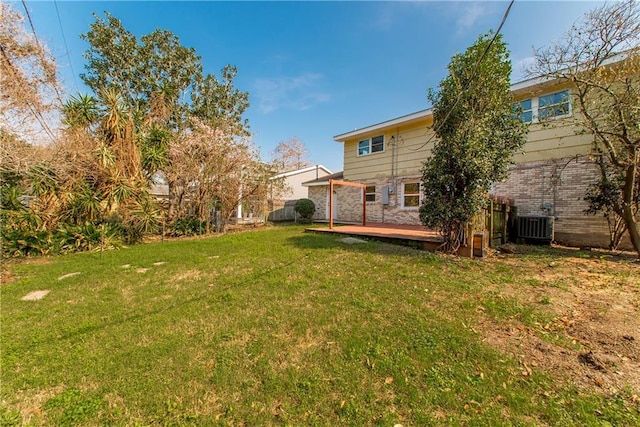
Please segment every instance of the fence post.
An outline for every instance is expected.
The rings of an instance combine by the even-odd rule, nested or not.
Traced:
[[[493,246],[494,226],[494,202],[492,198],[490,198],[489,211],[490,218],[489,225],[489,237],[488,235],[489,242],[489,246],[492,247]]]
[[[104,244],[104,224],[105,223],[101,224],[101,236],[100,255],[101,260],[103,256]]]
[[[508,241],[508,234],[507,236],[508,230],[507,219],[508,211],[508,207],[509,207],[507,203],[503,203],[502,207],[503,217],[504,218],[503,222],[502,239],[501,243],[505,245]]]

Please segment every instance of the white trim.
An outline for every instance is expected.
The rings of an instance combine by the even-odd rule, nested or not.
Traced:
[[[352,131],[334,136],[334,141],[339,142],[344,142],[346,139],[367,133],[370,133],[410,122],[419,120],[428,117],[432,115],[432,109],[428,109],[413,113],[393,119]]]
[[[329,204],[329,197],[333,196],[332,211],[333,215],[333,219],[334,221],[338,219],[338,202],[337,193],[334,187],[334,190],[335,194],[331,195],[330,193],[330,189],[328,186],[326,191],[327,195],[326,200],[325,215],[325,219],[328,220],[330,219]]]
[[[384,153],[386,150],[386,139],[384,134],[380,135],[376,135],[368,138],[361,139],[356,145],[356,156],[359,157],[367,156],[380,153]],[[373,151],[373,138],[379,138],[382,138],[382,151]],[[368,152],[366,153],[360,154],[360,143],[368,140]]]
[[[512,92],[516,92],[521,90],[526,89],[547,83],[554,82],[560,82],[560,79],[552,77],[546,77],[536,77],[517,82],[511,85],[510,90]],[[628,52],[620,52],[608,58],[602,62],[601,66],[604,66],[619,62],[627,58],[628,56]],[[577,67],[573,66],[568,69],[573,69]],[[584,69],[586,68],[582,66],[578,68]]]
[[[416,181],[403,181],[401,184],[400,205],[401,209],[409,211],[415,211],[419,210],[423,200],[422,182],[420,180]],[[418,206],[405,206],[405,184],[415,184],[418,183]],[[412,192],[410,196],[415,196]]]
[[[299,174],[304,173],[318,169],[321,169],[325,171],[329,175],[333,173],[328,169],[322,165],[315,165],[302,169],[300,169],[292,171],[281,173],[270,178],[271,180],[289,177],[290,176]]]
[[[547,121],[561,119],[571,117],[573,113],[572,106],[572,91],[569,89],[564,89],[553,92],[545,93],[541,95],[523,99],[515,103],[514,105],[519,105],[523,102],[529,100],[531,101],[531,114],[532,118],[531,121],[525,123],[535,124],[536,123],[543,123]],[[547,117],[541,120],[539,115],[540,107],[539,101],[542,97],[555,95],[563,92],[567,92],[568,98],[568,110],[567,114],[560,115]],[[543,107],[551,107],[556,105],[560,105],[563,103],[559,103]]]
[[[301,184],[305,187],[325,186],[326,186],[330,185],[328,181],[321,181],[323,182],[307,183],[306,183]]]
[[[375,200],[371,201],[366,201],[367,205],[372,205],[377,203],[378,199],[378,185],[374,184],[362,183],[366,185],[364,192],[360,191],[360,202],[364,201],[363,200],[363,194],[366,199],[367,194],[368,195],[374,195]],[[371,187],[375,188],[373,193],[367,193],[366,191],[366,187]]]

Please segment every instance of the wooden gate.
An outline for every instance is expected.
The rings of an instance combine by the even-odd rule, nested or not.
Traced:
[[[488,235],[488,242],[490,247],[496,247],[506,243],[509,241],[509,226],[510,216],[513,209],[508,201],[494,198],[490,198],[485,209],[483,210],[485,231]]]

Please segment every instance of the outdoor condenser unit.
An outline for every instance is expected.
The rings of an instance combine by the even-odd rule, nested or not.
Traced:
[[[518,238],[527,239],[547,240],[551,241],[553,238],[554,218],[550,216],[519,216],[517,220],[517,234]]]

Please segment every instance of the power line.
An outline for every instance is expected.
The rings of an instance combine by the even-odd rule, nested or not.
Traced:
[[[43,129],[47,135],[51,138],[52,142],[55,142],[55,137],[53,133],[46,122],[46,120],[34,102],[27,97],[25,100],[27,106]],[[8,66],[8,70],[12,72],[16,80],[18,80],[17,73],[13,64],[10,57],[1,44],[0,45],[0,51],[2,55]]]
[[[36,45],[38,48],[43,67],[43,68],[47,68],[45,65],[47,61],[44,55],[44,51],[38,37],[30,14],[26,4],[25,0],[21,0],[23,6],[28,20],[35,39]],[[52,85],[59,101],[61,105],[63,104],[62,97],[58,89],[57,84],[54,83]]]
[[[471,83],[475,78],[481,63],[484,59],[498,36],[510,12],[510,10],[515,0],[511,0],[496,31],[496,32],[485,49],[483,53],[476,63],[471,76],[458,94],[452,107],[450,108],[442,121],[428,140],[418,148],[411,151],[417,151],[422,149],[433,140],[437,132],[447,120],[457,105],[461,98],[463,93],[468,89]]]
[[[69,61],[69,65],[73,76],[74,84],[77,92],[79,92],[79,88],[75,72],[73,68],[72,62],[70,54],[62,24],[57,3],[58,1],[54,0],[54,3],[59,24],[66,52],[66,55]]]

